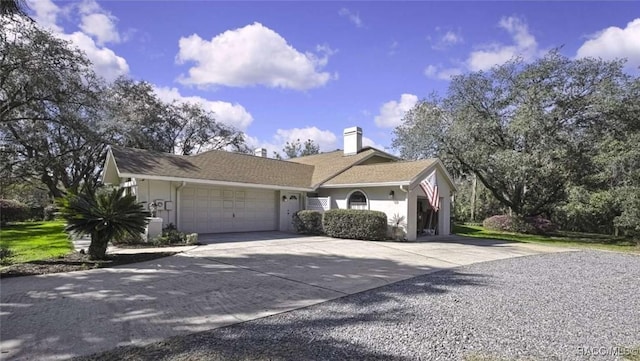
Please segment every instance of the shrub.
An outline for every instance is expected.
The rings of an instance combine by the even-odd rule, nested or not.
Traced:
[[[0,199],[0,223],[5,224],[11,222],[16,222],[28,220],[30,215],[30,210],[28,206],[18,201],[14,200],[4,199]]]
[[[57,200],[61,217],[67,222],[66,231],[78,234],[86,234],[91,235],[91,241],[88,252],[91,259],[105,260],[108,243],[123,237],[126,234],[135,236],[145,232],[149,214],[137,200],[135,196],[127,195],[124,188],[113,189],[103,188],[96,192],[86,190],[78,194],[70,192],[64,197]]]
[[[196,233],[186,234],[186,244],[189,245],[194,245],[198,244],[198,234]]]
[[[311,210],[302,210],[295,213],[293,217],[293,226],[297,233],[312,235],[319,235],[323,234],[322,219],[322,215],[320,212]]]
[[[187,234],[178,231],[176,227],[170,222],[163,230],[161,235],[152,239],[150,243],[155,246],[181,245],[187,244],[188,238]]]
[[[526,221],[534,228],[536,233],[541,234],[545,234],[552,233],[558,230],[558,226],[550,221],[550,220],[540,216],[525,218]]]
[[[497,215],[484,220],[483,227],[489,230],[534,234],[544,234],[553,232],[557,230],[557,227],[549,220],[539,216],[533,217],[526,217],[524,218],[515,216],[503,215]]]
[[[54,205],[49,205],[44,208],[43,213],[43,219],[46,221],[51,221],[55,219],[58,211],[58,208]]]
[[[125,235],[119,238],[112,241],[113,244],[117,246],[124,245],[136,245],[143,244],[147,243],[145,239],[143,234],[138,235],[134,235],[126,234]]]
[[[387,237],[387,218],[385,213],[377,211],[342,209],[329,210],[324,213],[322,225],[326,234],[331,237],[367,240],[385,240]]]
[[[33,221],[43,221],[44,219],[44,208],[42,207],[29,207],[28,210],[28,215],[27,219]]]
[[[9,248],[5,246],[0,246],[0,264],[5,264],[9,263],[10,258],[14,255],[14,252]]]

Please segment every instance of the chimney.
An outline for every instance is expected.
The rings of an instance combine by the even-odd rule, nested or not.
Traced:
[[[265,148],[258,148],[254,150],[254,155],[260,157],[267,158],[267,149]]]
[[[343,133],[344,139],[344,155],[353,155],[358,153],[362,148],[362,128],[358,127],[345,128]]]

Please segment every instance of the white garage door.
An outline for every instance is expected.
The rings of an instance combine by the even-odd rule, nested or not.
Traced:
[[[277,230],[277,201],[276,192],[271,190],[251,189],[239,189],[204,187],[186,187],[181,191],[180,210],[180,230],[184,232],[209,233]]]

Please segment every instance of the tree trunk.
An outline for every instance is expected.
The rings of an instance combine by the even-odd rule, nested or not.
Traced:
[[[473,178],[472,188],[471,205],[471,214],[470,214],[472,223],[473,222],[475,222],[476,218],[476,207],[477,181],[477,177],[474,173]]]
[[[98,232],[91,233],[91,240],[90,245],[88,250],[89,256],[91,260],[102,260],[106,259],[106,252],[108,244],[108,240],[101,236]]]

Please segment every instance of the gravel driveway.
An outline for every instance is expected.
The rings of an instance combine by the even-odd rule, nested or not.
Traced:
[[[125,359],[148,360],[334,360],[338,359],[423,360],[602,360],[623,359],[622,354],[640,346],[640,256],[607,252],[582,251],[530,256],[483,263],[434,273],[302,309],[211,331],[173,338],[143,347],[126,347],[85,358],[107,360]]]

